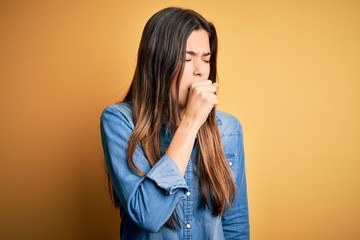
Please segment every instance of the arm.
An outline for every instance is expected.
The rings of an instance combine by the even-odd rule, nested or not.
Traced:
[[[180,124],[177,129],[166,153],[170,157],[175,161],[183,175],[185,175],[186,168],[188,163],[197,133],[199,129],[206,120],[213,107],[218,104],[217,96],[215,95],[218,85],[217,83],[213,83],[209,80],[193,82],[189,88],[189,92],[187,97],[187,101],[185,109],[182,109],[183,115]]]
[[[117,108],[113,106],[106,109],[101,116],[101,129],[103,148],[108,171],[113,185],[119,198],[121,204],[132,219],[136,223],[142,228],[150,232],[157,232],[164,224],[168,219],[179,201],[185,197],[185,191],[187,187],[184,179],[177,166],[172,159],[165,155],[150,169],[148,162],[139,144],[134,153],[133,159],[135,163],[146,175],[144,176],[139,176],[128,166],[127,159],[127,147],[128,141],[133,130],[133,123]]]
[[[191,86],[186,109],[180,124],[174,135],[166,153],[151,169],[145,156],[139,144],[134,153],[133,158],[137,167],[147,175],[139,176],[132,171],[128,165],[127,160],[127,148],[128,142],[133,130],[132,120],[125,118],[127,117],[114,106],[107,109],[103,112],[101,119],[101,129],[103,146],[107,167],[113,185],[119,198],[120,202],[133,221],[146,230],[150,232],[157,232],[168,219],[179,201],[185,197],[185,191],[187,188],[185,181],[184,176],[196,136],[197,131],[206,119],[211,110],[218,101],[215,94],[216,86],[209,81],[197,82]]]
[[[236,144],[237,158],[235,162],[236,173],[236,186],[237,190],[235,200],[231,206],[224,214],[222,218],[223,229],[225,237],[225,239],[237,239],[248,240],[250,237],[249,227],[248,204],[247,195],[246,180],[245,167],[244,156],[243,139],[242,130],[239,122],[239,130],[236,138],[237,138]]]

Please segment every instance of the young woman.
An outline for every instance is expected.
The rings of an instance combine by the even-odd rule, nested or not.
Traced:
[[[101,117],[101,128],[103,148],[114,201],[120,209],[121,224],[120,239],[138,240],[143,239],[167,240],[178,239],[249,239],[249,226],[242,130],[240,123],[234,116],[214,110],[218,102],[216,94],[218,86],[216,81],[217,39],[215,27],[195,11],[176,8],[166,8],[153,15],[145,26],[140,44],[136,69],[130,88],[123,102],[112,105],[105,109]]]

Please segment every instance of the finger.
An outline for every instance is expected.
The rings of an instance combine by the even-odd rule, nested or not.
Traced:
[[[216,93],[218,91],[219,85],[217,82],[216,82],[211,85],[215,87],[215,92],[213,93]]]
[[[191,86],[189,87],[190,89],[194,88],[198,86],[208,86],[213,84],[211,80],[205,80],[201,81],[195,82],[189,85]]]
[[[215,107],[217,105],[218,105],[219,102],[217,98],[215,97],[216,98],[210,97],[209,97],[207,101],[209,105],[212,105],[210,106]]]
[[[208,93],[210,94],[204,94],[202,97],[202,101],[203,99],[204,103],[208,104],[212,106],[216,105],[218,102],[217,96],[214,94]]]
[[[215,94],[217,90],[217,86],[211,85],[199,85],[201,86],[197,86],[192,89],[193,91],[201,93],[199,92],[207,92]]]

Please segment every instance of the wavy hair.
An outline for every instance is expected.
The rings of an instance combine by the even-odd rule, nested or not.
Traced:
[[[211,53],[209,77],[213,82],[217,81],[217,53],[218,43],[216,30],[213,24],[204,19],[201,15],[192,10],[170,7],[159,11],[149,19],[144,28],[140,44],[135,72],[128,92],[123,101],[132,101],[135,127],[128,144],[128,165],[139,175],[145,175],[134,163],[133,156],[136,146],[140,143],[151,167],[163,156],[160,147],[160,131],[165,118],[166,128],[175,131],[181,120],[178,101],[180,81],[184,67],[187,40],[192,31],[203,29],[208,33]],[[196,143],[198,145],[197,166],[201,192],[201,207],[211,209],[213,216],[221,216],[225,209],[230,206],[234,199],[236,190],[235,184],[223,150],[215,114],[215,109],[213,109],[205,122],[198,131],[198,137]],[[179,224],[175,211],[165,225],[175,229]],[[115,205],[120,206],[115,191],[111,189],[112,194]],[[171,90],[175,84],[177,96],[172,97]]]

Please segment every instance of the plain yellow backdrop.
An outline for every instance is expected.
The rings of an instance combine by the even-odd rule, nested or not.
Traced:
[[[1,107],[0,130],[0,239],[118,239],[119,220],[108,195],[99,131],[99,117],[104,107],[121,99],[128,87],[134,70],[137,49],[144,24],[153,13],[167,6],[179,6],[195,9],[216,25],[219,37],[219,49],[220,109],[232,113],[241,120],[244,130],[251,229],[252,240],[360,240],[360,123],[360,2],[348,0],[264,1],[259,0],[217,1],[208,0],[154,1],[79,1],[23,1],[0,1],[0,101]]]

